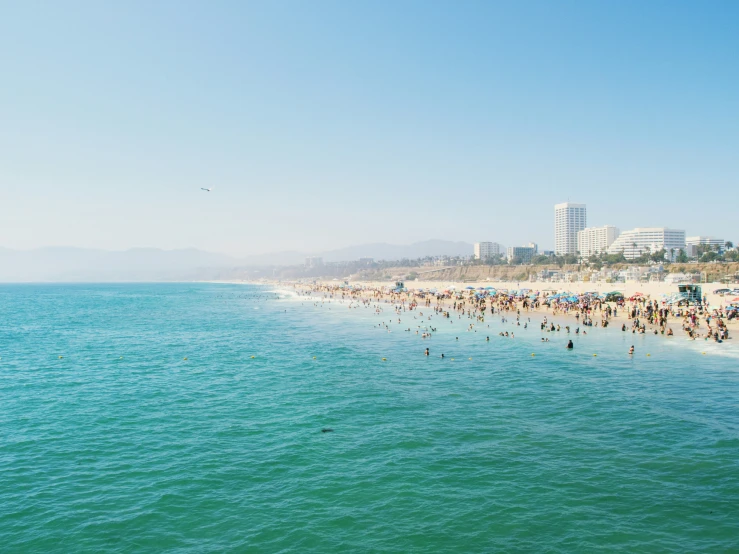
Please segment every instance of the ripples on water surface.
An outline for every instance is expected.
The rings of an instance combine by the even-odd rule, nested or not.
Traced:
[[[241,285],[141,285],[1,286],[0,295],[0,550],[4,552],[226,552],[230,551],[297,552],[581,551],[664,552],[739,551],[739,361],[711,349],[703,356],[698,345],[595,329],[566,353],[561,333],[542,345],[540,328],[515,328],[515,340],[496,336],[503,326],[496,317],[484,332],[464,333],[469,321],[431,322],[441,331],[428,341],[401,330],[415,322],[407,316],[388,333],[372,326],[394,318],[332,303],[319,307],[293,300],[265,300],[266,289]],[[632,360],[624,353],[635,340],[638,355]]]

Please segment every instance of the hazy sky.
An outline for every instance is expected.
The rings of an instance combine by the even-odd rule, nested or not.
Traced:
[[[553,247],[553,204],[568,199],[588,204],[590,225],[670,226],[738,241],[739,170],[739,1],[453,1],[139,2],[113,2],[0,2],[0,246],[19,248],[59,245],[120,249],[137,246],[194,247],[237,255],[287,249],[318,250],[376,241],[405,243],[432,238],[469,241],[496,240],[508,246],[535,240],[543,247]],[[216,186],[209,195],[200,186]]]

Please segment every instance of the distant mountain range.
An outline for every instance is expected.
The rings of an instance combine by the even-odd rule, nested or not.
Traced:
[[[325,261],[336,261],[355,260],[361,257],[369,257],[378,260],[399,260],[404,258],[413,259],[429,256],[465,256],[473,254],[473,245],[465,242],[455,242],[439,240],[428,240],[407,245],[393,245],[385,243],[374,243],[356,246],[325,252],[321,254]]]
[[[368,257],[377,260],[400,260],[404,258],[413,259],[429,256],[458,256],[471,255],[473,251],[473,244],[440,240],[428,240],[407,245],[396,245],[385,243],[371,243],[327,251],[310,253],[291,251],[250,256],[240,260],[243,265],[259,266],[264,265],[294,265],[304,263],[306,256],[321,256],[325,262],[335,262],[356,260],[362,257]]]
[[[151,248],[138,248],[121,251],[110,251],[69,247],[50,247],[24,251],[0,248],[0,282],[172,281],[211,278],[212,270],[223,269],[293,265],[303,264],[306,256],[321,256],[327,262],[356,260],[361,257],[369,257],[378,260],[398,260],[404,258],[410,259],[442,255],[456,256],[472,254],[473,247],[470,243],[430,240],[407,245],[395,245],[384,243],[374,243],[315,253],[289,251],[250,256],[239,258],[194,249],[166,250]]]

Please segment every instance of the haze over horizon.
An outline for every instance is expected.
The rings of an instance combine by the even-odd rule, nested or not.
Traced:
[[[736,225],[724,211],[736,189],[739,172],[739,36],[735,31],[739,4],[727,0],[708,3],[666,2],[393,3],[325,3],[103,3],[5,4],[0,22],[0,68],[7,84],[0,88],[0,246],[19,250],[55,245],[114,250],[137,247],[192,248],[238,257],[280,251],[318,252],[367,243],[409,244],[431,238],[470,242],[489,240],[509,245],[537,242],[543,250],[553,247],[553,204],[568,200],[588,204],[588,225],[665,226],[736,241]]]

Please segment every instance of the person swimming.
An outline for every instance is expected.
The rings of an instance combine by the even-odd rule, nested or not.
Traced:
[[[428,356],[430,355],[429,348],[426,348],[425,351],[425,355]]]
[[[574,347],[572,340],[569,340],[567,345],[566,348],[569,349],[573,349]]]
[[[633,355],[635,350],[633,345],[632,345],[629,350],[629,355]]]

